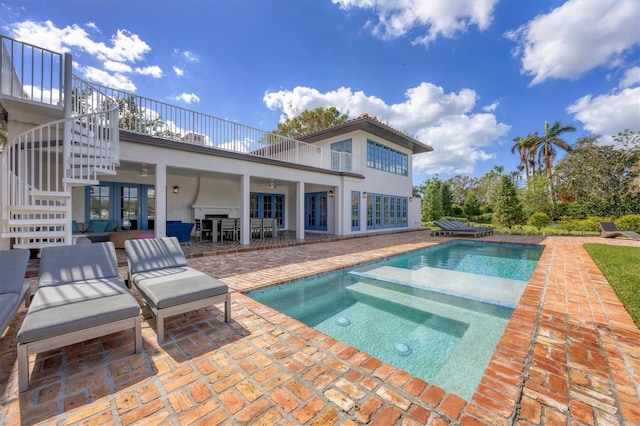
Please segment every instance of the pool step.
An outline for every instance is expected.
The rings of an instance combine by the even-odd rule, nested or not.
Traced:
[[[526,286],[527,282],[500,278],[430,267],[424,267],[413,270],[389,266],[381,266],[362,271],[352,271],[348,273],[354,276],[372,279],[410,287],[417,288],[478,301],[509,308],[515,308]]]

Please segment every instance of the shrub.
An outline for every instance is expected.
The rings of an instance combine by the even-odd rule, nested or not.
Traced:
[[[599,222],[607,220],[600,217],[595,216],[591,216],[587,218],[579,221],[578,222],[577,230],[586,231],[596,232],[600,231]]]
[[[640,232],[640,215],[625,215],[615,220],[615,223],[618,229],[625,231],[629,231]]]
[[[528,223],[533,226],[537,228],[539,232],[540,232],[542,228],[548,226],[551,222],[550,218],[548,217],[546,213],[542,212],[538,212],[531,215],[528,220]]]

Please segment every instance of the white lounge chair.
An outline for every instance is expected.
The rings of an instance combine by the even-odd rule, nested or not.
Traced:
[[[22,301],[24,301],[27,308],[30,302],[30,282],[24,280],[29,258],[29,250],[0,250],[0,337],[3,335],[19,308]]]
[[[17,351],[19,386],[21,392],[27,390],[29,385],[28,356],[37,353],[53,349],[132,328],[135,334],[135,352],[139,353],[142,348],[140,306],[120,278],[115,249],[112,242],[105,242],[83,245],[46,247],[42,249],[37,290],[17,336]]]
[[[187,266],[187,261],[176,237],[166,237],[140,240],[129,240],[125,242],[125,248],[128,264],[129,283],[135,286],[148,305],[156,319],[157,343],[164,343],[164,319],[168,317],[206,307],[221,302],[225,302],[225,322],[230,322],[231,301],[228,286],[215,278]]]

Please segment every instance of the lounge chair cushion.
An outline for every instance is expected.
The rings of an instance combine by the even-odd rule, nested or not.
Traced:
[[[30,280],[24,280],[30,254],[28,250],[0,250],[0,335],[1,337],[18,310],[22,301],[26,299],[30,292]]]
[[[15,313],[15,307],[19,306],[21,300],[17,293],[8,293],[4,294],[0,294],[0,307],[4,307],[0,311],[0,325],[2,325],[2,328],[0,328],[0,337],[4,331],[6,325],[7,327],[12,318]]]
[[[108,323],[133,317],[139,314],[140,307],[119,278],[90,279],[82,283],[74,283],[55,285],[49,285],[39,288],[32,301],[27,315],[17,336],[19,343],[26,343],[63,335],[72,332],[86,329]]]
[[[80,251],[75,246],[61,246],[49,252],[46,247],[43,251],[48,251],[47,255],[41,257],[38,288],[54,285],[92,280],[99,278],[119,278],[120,276],[114,249],[112,243],[91,245],[91,249],[87,247]],[[80,253],[83,257],[80,263],[77,258]]]
[[[157,308],[162,309],[187,303],[198,300],[225,294],[228,292],[228,286],[222,282],[210,276],[189,267],[179,267],[177,268],[169,268],[156,271],[148,271],[130,275],[133,281],[148,302]]]
[[[125,241],[125,247],[128,260],[130,274],[136,274],[144,272],[170,268],[179,268],[187,266],[187,262],[179,242],[175,237],[169,238],[148,239],[131,241]]]

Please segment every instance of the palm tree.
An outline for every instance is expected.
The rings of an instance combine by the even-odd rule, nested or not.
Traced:
[[[524,169],[525,179],[528,180],[530,176],[534,174],[535,170],[535,155],[537,147],[536,142],[540,139],[536,131],[524,137],[517,137],[513,139],[514,144],[511,148],[511,153],[514,154],[518,152],[520,156],[520,163],[517,170],[523,171]]]
[[[553,162],[557,153],[557,148],[560,148],[566,151],[572,151],[572,146],[564,140],[560,138],[561,133],[577,131],[575,127],[571,125],[563,125],[557,120],[551,127],[547,121],[545,122],[545,135],[537,138],[535,145],[538,150],[539,165],[544,166],[544,171],[548,177],[551,177]]]

